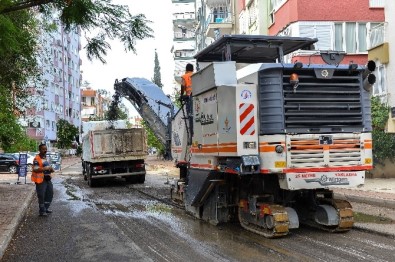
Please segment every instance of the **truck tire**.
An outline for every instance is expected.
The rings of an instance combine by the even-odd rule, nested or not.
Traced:
[[[96,187],[97,185],[97,183],[98,181],[92,178],[92,173],[91,175],[92,171],[90,165],[87,165],[86,171],[87,173],[87,181],[89,186],[92,187]]]
[[[145,181],[145,175],[140,175],[137,177],[138,183],[143,184]]]
[[[125,180],[127,184],[132,184],[137,182],[136,176],[127,176],[126,175]]]

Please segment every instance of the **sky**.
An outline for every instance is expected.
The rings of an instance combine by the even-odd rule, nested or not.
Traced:
[[[116,79],[121,79],[127,77],[142,77],[150,80],[153,78],[155,49],[157,50],[159,62],[161,69],[161,79],[164,86],[163,89],[166,94],[171,94],[174,86],[174,64],[173,55],[171,52],[173,37],[172,12],[172,0],[152,0],[148,1],[134,0],[112,0],[114,4],[128,5],[132,15],[141,13],[145,15],[147,19],[153,22],[149,25],[153,30],[154,38],[138,41],[136,45],[136,55],[132,51],[126,52],[124,49],[123,44],[116,40],[108,42],[111,44],[111,50],[109,50],[105,59],[107,63],[103,64],[98,60],[89,61],[83,48],[86,43],[83,36],[81,37],[82,47],[80,54],[82,61],[81,69],[83,78],[82,83],[86,81],[90,83],[90,87],[96,90],[101,89],[105,89],[114,94],[113,85]],[[134,111],[130,115],[138,115]],[[124,103],[129,107],[132,106],[127,103]]]

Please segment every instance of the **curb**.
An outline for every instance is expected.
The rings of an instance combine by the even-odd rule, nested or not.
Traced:
[[[351,201],[349,202],[354,202],[363,203],[376,206],[388,208],[395,209],[395,200],[383,199],[375,198],[361,197],[363,196],[347,195],[347,196],[343,194],[335,193],[334,196],[336,198]]]
[[[34,194],[35,192],[35,188],[31,187],[30,191],[27,195],[26,199],[16,213],[11,222],[8,228],[4,233],[2,237],[4,242],[0,243],[0,260],[1,260],[4,254],[4,253],[18,228],[21,221],[25,216],[27,212],[28,207],[33,199]]]

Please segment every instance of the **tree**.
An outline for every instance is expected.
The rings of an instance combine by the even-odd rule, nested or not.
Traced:
[[[13,112],[11,104],[10,95],[6,89],[2,88],[0,90],[0,122],[2,123],[0,126],[0,147],[6,152],[14,152],[22,150],[31,150],[31,142],[26,135],[25,131],[21,127]]]
[[[147,145],[150,147],[154,147],[158,149],[160,153],[164,151],[164,145],[160,142],[158,138],[154,133],[152,130],[144,120],[140,123],[142,123],[142,125],[146,131],[147,137]]]
[[[159,63],[158,56],[156,49],[155,50],[154,70],[154,75],[153,79],[150,80],[155,84],[162,89],[163,85],[161,82],[161,78],[160,67]]]
[[[386,126],[389,116],[389,107],[382,103],[378,97],[373,97],[371,100],[372,110],[371,108],[372,116],[372,122],[373,130],[372,134],[373,144],[373,158],[376,163],[383,163],[387,159],[394,161],[395,159],[395,134],[390,133],[386,133]]]
[[[152,22],[147,20],[144,14],[131,15],[127,6],[112,4],[111,0],[28,0],[22,1],[2,0],[0,6],[0,16],[12,14],[17,11],[35,8],[37,10],[46,17],[52,18],[54,10],[60,12],[60,19],[65,26],[65,30],[74,30],[79,27],[85,32],[97,32],[94,36],[85,35],[87,43],[85,47],[88,59],[99,59],[102,63],[106,63],[104,57],[111,48],[106,39],[118,39],[123,43],[126,51],[131,51],[136,52],[135,46],[136,41],[152,37],[152,29],[147,25]]]
[[[120,120],[125,120],[129,117],[128,116],[125,112],[121,110],[120,105],[120,100],[121,98],[119,93],[117,92],[113,95],[113,99],[110,105],[109,109],[105,114],[105,119],[111,122],[113,121]]]
[[[58,142],[57,146],[62,149],[71,148],[72,144],[79,133],[79,132],[78,128],[71,124],[67,121],[63,119],[60,119],[57,123],[57,134]]]
[[[9,90],[1,95],[9,95],[8,99],[13,101],[13,104],[6,103],[15,108],[16,98],[19,97],[26,97],[27,93],[25,89],[28,82],[29,78],[38,76],[39,74],[36,57],[38,51],[37,36],[38,32],[37,28],[38,22],[34,17],[30,11],[22,11],[13,13],[5,15],[0,15],[0,88],[3,90]],[[3,3],[2,1],[0,8]]]

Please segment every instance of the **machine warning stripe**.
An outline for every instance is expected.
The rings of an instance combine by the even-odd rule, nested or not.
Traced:
[[[243,135],[251,135],[255,134],[254,115],[254,105],[252,104],[246,103],[242,103],[239,105],[240,117],[240,134]]]
[[[373,167],[370,165],[363,165],[365,166],[361,166],[355,167],[357,166],[341,167],[337,167],[329,168],[331,167],[321,168],[300,168],[286,169],[282,169],[278,168],[277,170],[283,170],[280,172],[285,173],[297,173],[316,172],[327,172],[346,171],[353,171],[358,172],[356,171],[371,170]],[[260,169],[260,173],[263,174],[267,174],[274,173],[269,169]]]
[[[316,168],[318,167],[312,168],[295,168],[283,169],[283,172],[286,173],[314,172],[319,172],[328,171],[332,172],[339,171],[356,171],[369,170],[373,168],[373,166],[371,165],[363,165],[359,166],[348,166],[330,167]]]
[[[222,146],[216,147],[208,147],[202,146],[202,148],[201,149],[197,148],[193,148],[190,150],[194,153],[210,153],[227,152],[237,152],[237,146],[232,146],[220,147]]]
[[[211,169],[209,170],[214,169],[214,166],[210,164],[195,164],[191,163],[190,166],[194,168],[198,168]]]

